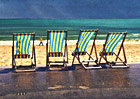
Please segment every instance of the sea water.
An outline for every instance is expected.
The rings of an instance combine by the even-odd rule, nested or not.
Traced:
[[[42,36],[45,37],[42,39],[46,39],[47,34],[47,30],[68,30],[68,39],[71,40],[76,40],[78,36],[80,29],[98,29],[99,31],[97,37],[98,40],[103,40],[105,39],[108,32],[127,32],[128,34],[126,38],[127,39],[140,39],[140,19],[0,19],[0,40],[12,40],[12,34],[15,33],[19,33],[26,32],[24,33],[31,32],[35,32],[36,34],[36,39],[40,40],[39,39],[41,35]]]

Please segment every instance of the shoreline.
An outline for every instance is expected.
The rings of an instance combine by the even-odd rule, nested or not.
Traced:
[[[132,40],[126,39],[124,43],[125,44],[140,44],[140,40]],[[13,41],[0,41],[0,45],[12,45],[13,44]],[[70,45],[75,45],[77,41],[78,40],[67,40],[67,44]],[[101,45],[105,43],[105,40],[97,40],[95,41],[96,45]],[[35,45],[37,45],[41,42],[39,40],[35,40]],[[89,44],[90,46],[93,42],[93,40],[90,40]],[[46,45],[46,40],[43,40],[43,44]],[[15,44],[17,42],[15,41],[14,41]],[[32,42],[31,40],[31,44],[32,46]]]

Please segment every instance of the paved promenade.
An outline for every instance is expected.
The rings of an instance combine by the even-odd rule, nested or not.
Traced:
[[[78,98],[85,99],[83,98],[91,99],[95,98],[108,99],[117,99],[128,98],[133,99],[137,98],[140,99],[140,64],[130,64],[130,68],[128,69],[116,69],[106,68],[95,70],[85,70],[82,68],[78,66],[69,68],[69,70],[67,71],[60,70],[56,71],[49,71],[46,69],[42,67],[38,67],[36,72],[17,73],[13,73],[10,68],[1,68],[0,71],[0,99],[26,99],[45,99],[43,98],[50,99],[67,99],[65,98],[72,99],[80,99]]]

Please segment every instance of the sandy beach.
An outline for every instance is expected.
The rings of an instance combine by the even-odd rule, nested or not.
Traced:
[[[125,49],[127,58],[127,62],[130,63],[140,63],[140,41],[130,40],[132,41],[126,40],[126,42],[124,44]],[[0,41],[0,66],[4,66],[4,67],[8,66],[12,66],[12,41]],[[40,41],[35,41],[35,46],[36,56],[37,66],[45,66],[46,62],[46,44],[45,42],[47,41],[43,41],[44,45],[45,46],[38,46],[39,42]],[[69,40],[68,43],[68,62],[69,60],[68,64],[70,65],[72,61],[73,56],[71,54],[75,48],[75,46],[76,40]],[[104,41],[102,40],[98,40],[97,42],[96,40],[96,45],[98,57],[99,59],[99,52],[101,49],[104,43]],[[29,60],[30,61],[29,59],[23,60],[21,60],[17,59],[16,62],[17,60],[17,65],[22,64],[28,64]],[[88,46],[87,49],[88,53],[90,50],[92,45],[92,41],[91,41]],[[81,60],[86,59],[88,58],[87,54],[86,56],[83,56],[82,55]],[[109,56],[108,60],[112,60],[116,57]],[[120,45],[120,44],[116,47],[115,52],[117,52]],[[58,59],[62,60],[62,58],[50,58],[54,60],[58,60]],[[120,55],[122,58],[123,60],[123,55],[121,51]],[[95,57],[94,52],[93,50],[92,56]],[[31,51],[32,46],[31,44],[30,49],[30,54],[32,50]],[[76,63],[78,63],[77,59],[75,62]],[[102,62],[104,62],[103,60]]]

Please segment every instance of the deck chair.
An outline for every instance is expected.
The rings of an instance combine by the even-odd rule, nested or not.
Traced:
[[[67,40],[67,31],[61,30],[63,31],[57,30],[54,31],[54,30],[49,31],[51,30],[48,30],[47,35],[46,51],[46,66],[49,67],[51,66],[50,63],[63,63],[64,68],[67,68],[68,59],[68,55]],[[52,61],[51,62],[50,57],[57,57],[55,58],[59,57],[57,58],[63,57],[63,61]],[[64,43],[65,41],[65,44],[64,51],[62,51]]]
[[[98,59],[96,49],[95,42],[98,31],[99,30],[89,30],[91,31],[87,30],[86,31],[84,30],[80,30],[80,31],[77,43],[76,42],[76,47],[74,51],[72,53],[73,58],[72,65],[73,65],[75,58],[77,59],[80,64],[85,68],[83,69],[94,69],[101,68],[101,66],[99,66],[97,62],[98,62]],[[86,50],[88,44],[90,40],[93,36],[94,35],[95,35],[94,38],[90,53],[89,54]],[[82,61],[80,60],[80,56],[85,55],[87,54],[89,56],[88,60],[84,60]],[[93,51],[93,47],[94,48],[96,59],[94,59],[91,55]],[[96,66],[89,66],[89,62],[95,62]],[[86,63],[88,64],[85,64]]]
[[[127,61],[125,53],[124,45],[123,44],[125,40],[127,33],[128,32],[123,33],[125,32],[114,32],[116,33],[111,32],[110,34],[110,31],[107,35],[105,43],[103,46],[103,50],[102,48],[99,54],[100,56],[99,63],[100,65],[101,61],[102,58],[106,61],[107,65],[108,63],[110,67],[115,68],[128,68],[129,66],[127,65]],[[110,62],[107,60],[107,56],[111,56],[109,55],[115,55],[116,57],[115,62]],[[121,45],[117,54],[114,52],[115,47],[117,46],[120,41]],[[124,62],[119,56],[119,55],[122,48],[123,50]],[[118,58],[120,61],[121,62],[117,62]],[[115,64],[117,63],[120,65]]]
[[[12,54],[12,67],[16,73],[17,72],[31,71],[35,71],[36,63],[35,49],[34,44],[35,37],[35,33],[13,33],[13,39]],[[17,66],[16,63],[15,59],[31,59],[31,65],[27,66],[22,66],[24,65]],[[31,38],[33,38],[33,42],[32,55],[29,54],[29,47],[31,42]],[[16,53],[13,51],[15,51],[14,46],[15,36],[16,38]]]

